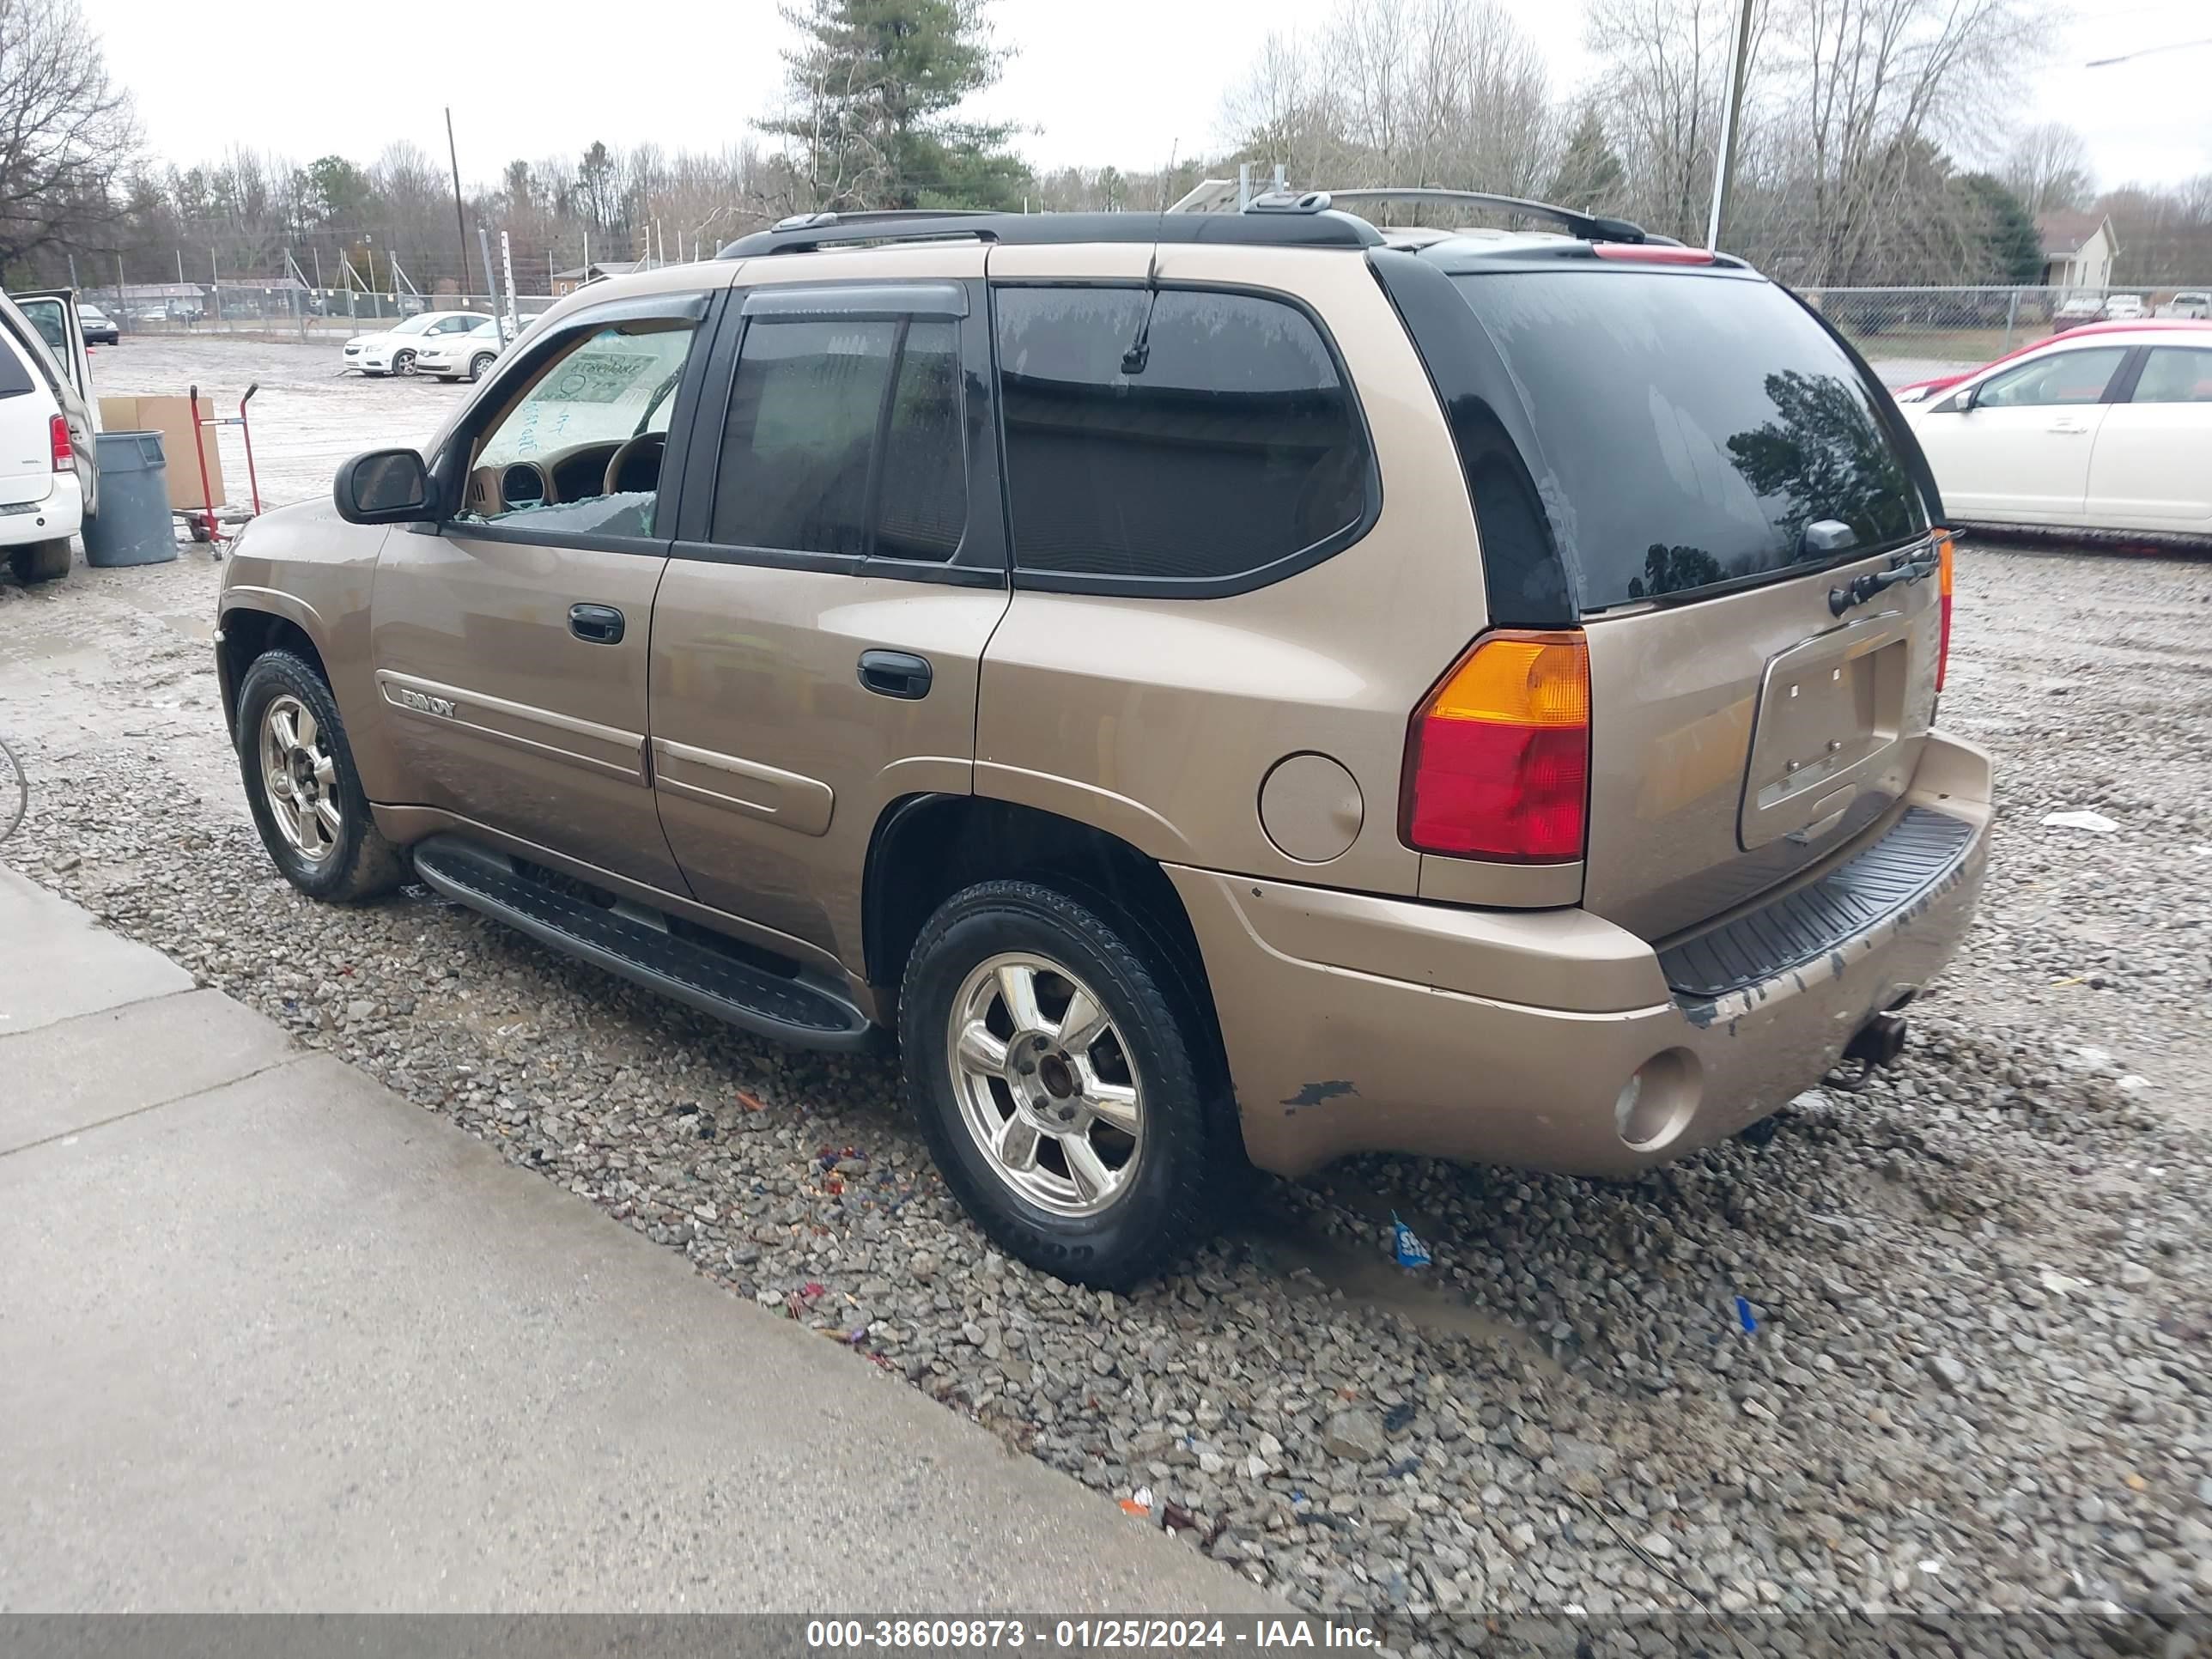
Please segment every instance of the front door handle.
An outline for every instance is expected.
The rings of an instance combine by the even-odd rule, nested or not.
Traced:
[[[605,605],[579,602],[570,607],[568,614],[569,630],[575,637],[586,642],[612,644],[620,642],[624,635],[625,618],[621,610]]]
[[[858,672],[860,684],[874,693],[902,700],[919,700],[928,694],[933,678],[932,666],[927,659],[908,653],[872,648],[860,653]]]

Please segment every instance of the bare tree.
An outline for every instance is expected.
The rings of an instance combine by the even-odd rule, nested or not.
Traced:
[[[2092,183],[2086,145],[2079,132],[2062,122],[2048,122],[2032,126],[2021,133],[2008,150],[1999,175],[2033,216],[2056,210],[2077,210],[2087,204]]]
[[[1224,120],[1234,135],[1237,158],[1283,163],[1293,179],[1304,185],[1431,185],[1528,193],[1547,171],[1559,149],[1559,127],[1540,53],[1496,0],[1346,0],[1314,44],[1272,34],[1224,106]]]
[[[0,268],[53,247],[79,245],[115,217],[111,187],[119,184],[138,154],[139,137],[128,94],[110,83],[99,38],[71,0],[0,0]]]
[[[1730,56],[1731,0],[1591,0],[1586,19],[1589,47],[1605,64],[1602,100],[1628,178],[1628,198],[1635,212],[1650,228],[1686,239],[1701,239],[1714,169]],[[1762,0],[1755,15],[1756,40],[1762,40],[1771,0]],[[1754,149],[1748,132],[1739,140],[1740,154]]]
[[[1293,36],[1271,31],[1243,77],[1223,99],[1222,121],[1237,153],[1236,159],[1283,164],[1289,178],[1308,186],[1324,182],[1341,146],[1328,78],[1319,72],[1315,54]]]
[[[2046,29],[2046,9],[2034,0],[1775,0],[1786,9],[1774,44],[1774,70],[1785,92],[1785,114],[1777,129],[1795,157],[1811,216],[1812,252],[1826,282],[1868,281],[1881,270],[1879,242],[1899,224],[1901,194],[1939,178],[1923,165],[1922,146],[1937,143],[2013,88],[2039,49]]]

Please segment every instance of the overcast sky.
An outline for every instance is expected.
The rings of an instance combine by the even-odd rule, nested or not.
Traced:
[[[105,39],[112,70],[135,94],[149,142],[165,157],[190,161],[240,143],[305,161],[334,150],[365,162],[396,137],[444,155],[443,106],[452,103],[464,178],[489,184],[510,157],[572,156],[594,138],[702,149],[738,140],[778,96],[786,32],[774,0],[692,0],[682,4],[621,5],[601,0],[526,0],[520,6],[206,8],[158,0],[82,0]],[[1022,124],[1021,148],[1034,163],[1156,167],[1178,142],[1184,156],[1222,143],[1221,98],[1268,29],[1311,30],[1334,7],[1323,0],[996,0],[997,34],[1017,54],[978,112]],[[2163,52],[2092,70],[2083,60],[2212,35],[2212,0],[2078,0],[2078,15],[2022,107],[1991,112],[1990,131],[2051,118],[2072,123],[2088,140],[2099,185],[2172,181],[2212,169],[2212,46]],[[1588,76],[1579,0],[1503,0],[1547,56],[1563,89]]]

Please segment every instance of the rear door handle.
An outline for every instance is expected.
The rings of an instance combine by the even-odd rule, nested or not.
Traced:
[[[861,685],[874,693],[902,700],[918,700],[928,695],[934,674],[927,659],[908,653],[872,648],[860,653],[857,672]]]
[[[569,607],[568,623],[571,634],[586,642],[612,644],[620,642],[625,632],[625,619],[622,611],[608,605],[591,603],[577,603]]]
[[[2081,435],[2090,430],[2087,422],[2070,419],[2061,419],[2053,422],[2047,429],[2052,434],[2069,435]]]

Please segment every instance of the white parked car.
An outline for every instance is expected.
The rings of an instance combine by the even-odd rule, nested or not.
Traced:
[[[2076,294],[2062,301],[2052,313],[2054,330],[2062,330],[2100,319],[2104,316],[2104,301],[2100,295],[2094,294]]]
[[[479,313],[463,311],[426,311],[404,319],[386,331],[357,336],[347,341],[343,349],[343,368],[368,375],[414,374],[418,356],[425,345],[450,335],[465,332],[487,319]]]
[[[2127,319],[2143,316],[2148,313],[2142,295],[2127,293],[2117,293],[2107,297],[2103,307],[2103,316],[2108,319]]]
[[[66,575],[71,562],[70,538],[97,507],[96,423],[89,397],[89,367],[73,295],[64,292],[0,296],[0,543],[18,580],[28,583]],[[60,340],[59,349],[48,347],[49,334]]]
[[[2212,321],[2145,320],[2132,326],[2104,325],[2091,331],[2058,336],[1958,379],[1923,398],[1900,393],[1899,406],[1929,456],[1947,513],[1956,521],[2126,531],[2189,537],[2212,536]]]
[[[2176,292],[2171,300],[2156,307],[2155,314],[2160,317],[2212,319],[2212,292],[2203,290],[2181,290]]]
[[[414,372],[449,381],[459,380],[478,380],[488,371],[503,348],[501,328],[498,319],[479,316],[475,328],[434,334],[417,349]]]

